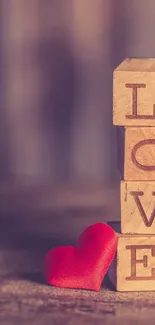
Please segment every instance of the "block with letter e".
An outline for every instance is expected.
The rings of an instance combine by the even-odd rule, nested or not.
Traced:
[[[110,280],[115,287],[117,291],[155,291],[155,235],[140,235],[120,234],[120,223],[114,222],[115,223],[110,222],[109,225],[114,228],[117,233],[118,237],[118,243],[117,252],[115,257],[108,271],[108,275]]]

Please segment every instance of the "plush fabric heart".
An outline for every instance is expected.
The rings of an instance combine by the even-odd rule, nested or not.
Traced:
[[[111,263],[116,252],[117,246],[117,238],[116,234],[112,228],[108,225],[103,223],[97,223],[86,228],[79,238],[77,242],[76,247],[70,246],[61,246],[53,249],[48,252],[45,256],[43,268],[43,272],[47,283],[51,284],[58,287],[67,288],[78,288],[99,291],[101,286],[102,281]]]

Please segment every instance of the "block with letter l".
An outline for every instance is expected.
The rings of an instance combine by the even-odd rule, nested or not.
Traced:
[[[125,60],[114,70],[113,79],[113,125],[130,126],[155,126],[155,58],[134,58]]]
[[[155,235],[140,235],[120,234],[120,223],[107,223],[117,231],[118,239],[118,243],[117,252],[115,257],[108,271],[109,278],[115,287],[117,291],[155,291]]]

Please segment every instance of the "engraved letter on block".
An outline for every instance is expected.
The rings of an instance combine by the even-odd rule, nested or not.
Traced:
[[[113,261],[108,273],[110,279],[114,285],[117,291],[155,291],[155,235],[126,235],[118,233],[118,244],[116,257]],[[112,226],[112,222],[108,224]]]
[[[113,86],[113,121],[114,125],[129,126],[155,126],[155,63],[155,59],[127,59],[120,64],[114,71]]]
[[[125,233],[144,234],[155,234],[155,181],[121,181],[121,232],[125,234]]]
[[[125,129],[125,144],[124,165],[124,180],[155,180],[155,127],[129,127]]]

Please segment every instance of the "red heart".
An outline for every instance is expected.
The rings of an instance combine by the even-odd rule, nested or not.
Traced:
[[[77,242],[76,247],[70,246],[63,246],[55,248],[49,251],[45,256],[43,268],[44,275],[47,282],[48,283],[58,287],[69,288],[79,288],[88,289],[96,291],[99,291],[101,286],[102,281],[112,261],[116,251],[117,247],[117,238],[116,234],[112,228],[108,225],[103,223],[97,223],[90,226],[82,233]]]

